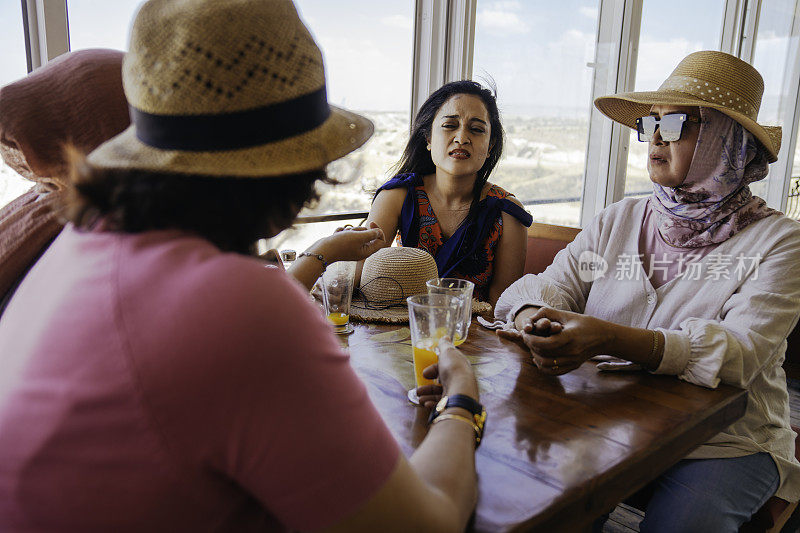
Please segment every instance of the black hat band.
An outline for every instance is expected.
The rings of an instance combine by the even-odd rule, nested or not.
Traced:
[[[162,150],[207,151],[225,151],[252,147],[286,139],[311,130],[321,125],[329,117],[331,112],[327,101],[326,88],[324,84],[319,90],[287,101],[248,110],[228,113],[191,115],[168,115],[152,114],[130,107],[131,119],[135,126],[136,136],[142,143]]]

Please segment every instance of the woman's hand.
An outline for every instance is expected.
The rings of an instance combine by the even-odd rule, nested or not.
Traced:
[[[424,369],[423,376],[429,379],[434,379],[438,378],[441,384],[424,385],[417,388],[417,392],[420,399],[420,404],[430,408],[434,407],[444,394],[464,394],[478,401],[478,390],[476,378],[469,362],[463,354],[454,347],[450,339],[446,338],[439,341],[439,362]]]
[[[273,265],[282,269],[285,270],[285,266],[282,261],[278,250],[273,248],[267,251],[263,254],[259,256],[262,260],[269,264]]]
[[[374,223],[370,223],[370,227],[338,228],[335,233],[318,241],[309,250],[323,255],[328,263],[339,261],[362,261],[378,250],[386,246],[385,238],[381,229]]]
[[[613,340],[612,330],[614,325],[605,321],[587,315],[541,307],[530,318],[530,323],[525,325],[521,334],[521,340],[532,353],[534,362],[542,372],[553,375],[560,375],[576,369],[587,360],[596,355],[611,353],[610,347]]]

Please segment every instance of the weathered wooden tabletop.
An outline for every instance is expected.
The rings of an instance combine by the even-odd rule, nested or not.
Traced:
[[[476,458],[479,486],[477,509],[471,527],[476,531],[538,530],[543,531],[571,531],[586,526],[696,447],[744,414],[747,392],[726,386],[711,391],[670,377],[643,373],[600,373],[591,361],[569,374],[553,378],[540,373],[522,348],[473,323],[467,341],[460,348],[471,361],[479,381],[481,400],[488,412],[486,430]],[[410,455],[427,433],[427,411],[409,404],[405,392],[415,384],[408,326],[355,324],[355,332],[341,341],[349,350],[353,367],[366,384],[370,396],[406,454]]]

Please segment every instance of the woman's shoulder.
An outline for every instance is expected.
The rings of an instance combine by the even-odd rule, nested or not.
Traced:
[[[800,247],[800,222],[788,217],[781,213],[777,212],[775,214],[763,218],[754,222],[747,228],[739,233],[740,237],[745,241],[757,241],[764,244],[790,243],[794,247]]]
[[[644,213],[650,196],[641,198],[625,198],[613,203],[601,211],[595,218],[597,221],[610,221],[615,222],[628,221],[640,227]]]
[[[482,195],[483,198],[490,198],[507,199],[520,206],[522,206],[521,202],[516,197],[514,194],[495,184],[488,181],[484,187]]]

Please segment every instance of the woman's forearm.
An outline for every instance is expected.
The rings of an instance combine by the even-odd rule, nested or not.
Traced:
[[[305,256],[297,258],[287,272],[310,291],[317,279],[321,276],[323,269],[323,264],[317,257]]]
[[[477,493],[477,478],[475,472],[475,433],[472,427],[460,420],[442,420],[431,427],[426,438],[409,460],[417,474],[428,487],[440,493],[445,501],[449,501],[457,515],[461,531],[465,527],[475,505]],[[471,418],[470,413],[463,409],[451,409],[445,412]]]
[[[452,504],[453,508],[458,515],[461,529],[465,527],[475,505],[477,493],[477,478],[475,472],[475,430],[463,420],[444,419],[430,426],[427,436],[409,460],[417,473],[429,487],[437,491]],[[461,379],[455,379],[448,385],[448,394],[462,394],[480,400],[476,380],[472,377]],[[472,419],[472,414],[464,408],[447,408],[445,413]]]
[[[664,335],[659,331],[620,325],[608,322],[612,335],[607,354],[639,364],[649,370],[655,370],[660,364],[663,357],[665,340]]]

